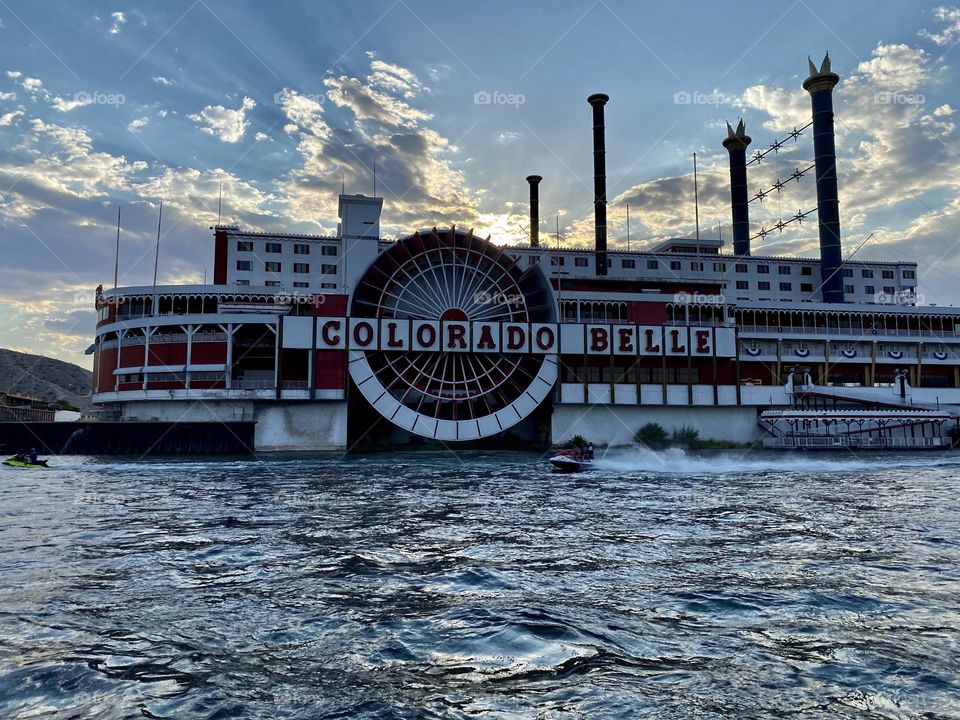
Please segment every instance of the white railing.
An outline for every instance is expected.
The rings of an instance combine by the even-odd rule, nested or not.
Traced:
[[[945,447],[949,445],[949,440],[941,437],[912,438],[908,437],[862,437],[837,435],[839,436],[811,436],[764,438],[763,443],[764,448],[775,449],[827,449],[831,448],[872,449],[915,449]]]
[[[818,335],[857,336],[866,339],[877,336],[888,337],[934,337],[951,338],[960,337],[960,329],[953,331],[948,330],[938,331],[926,329],[892,329],[878,328],[874,329],[827,327],[799,327],[787,326],[753,325],[744,324],[739,326],[740,332],[770,333],[780,335]]]
[[[234,389],[275,389],[276,387],[274,380],[233,380],[231,384]]]

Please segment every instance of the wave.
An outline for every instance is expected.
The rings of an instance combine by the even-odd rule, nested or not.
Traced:
[[[897,456],[882,454],[854,456],[848,458],[824,457],[767,451],[734,451],[702,454],[690,453],[678,448],[656,451],[643,446],[635,446],[627,449],[611,449],[596,461],[596,467],[601,470],[620,472],[645,471],[663,473],[692,474],[721,474],[770,471],[783,472],[846,472],[858,470],[875,470],[879,468],[928,468],[950,466],[960,464],[960,460],[951,458],[947,459],[940,453],[919,457],[915,455]]]

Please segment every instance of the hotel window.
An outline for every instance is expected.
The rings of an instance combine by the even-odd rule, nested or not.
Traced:
[[[588,259],[584,257],[575,257],[575,267],[588,267]]]
[[[736,283],[736,289],[741,290],[749,290],[749,281],[737,280]]]
[[[792,291],[792,284],[787,282],[780,282],[779,287],[780,291],[788,292]]]
[[[865,285],[865,293],[869,295],[874,295],[875,293],[875,286],[871,285],[867,285],[866,287]]]
[[[813,287],[811,283],[801,283],[800,287],[801,291],[802,292],[806,292],[808,293],[813,291]]]
[[[309,264],[305,263],[294,263],[294,273],[309,273]]]
[[[323,264],[321,267],[321,274],[336,274],[336,265],[330,264]]]
[[[713,272],[726,272],[726,263],[718,263],[714,262],[713,265]]]
[[[271,287],[280,287],[280,282],[278,281],[266,281],[264,286]]]
[[[758,289],[762,291],[766,291],[770,290],[770,283],[767,281],[759,281],[758,284]]]
[[[309,283],[305,282],[294,282],[293,284],[294,288],[305,288],[309,287]]]
[[[703,263],[699,261],[692,261],[690,264],[690,270],[696,272],[703,271]]]
[[[671,260],[670,263],[670,269],[676,271],[682,270],[681,269],[681,262],[679,261]]]
[[[848,278],[852,278],[853,276],[853,270],[849,268],[843,268],[842,271],[842,277]]]
[[[801,275],[804,276],[811,276],[812,274],[812,267],[808,266],[805,266],[801,267]]]
[[[624,269],[635,269],[636,264],[634,259],[623,259],[621,262],[621,267]]]
[[[279,262],[267,261],[269,262],[265,262],[265,271],[273,273],[281,272],[281,263]]]
[[[862,278],[867,279],[872,279],[874,276],[873,270],[869,269],[863,269],[861,272]]]
[[[528,265],[532,265],[536,264],[538,258],[532,255],[528,257]]]
[[[915,279],[916,276],[915,271],[911,270],[904,270],[903,273],[903,278],[908,279]]]
[[[336,283],[321,283],[321,288],[324,289],[335,289],[336,287]]]
[[[852,294],[856,291],[855,290],[853,285],[844,285],[843,289],[845,293]]]
[[[294,254],[301,255],[310,255],[310,244],[294,244]]]
[[[790,275],[791,273],[791,267],[789,266],[778,266],[778,274],[783,275]]]
[[[647,260],[646,266],[648,270],[657,270],[659,267],[659,260]]]
[[[282,253],[282,247],[281,243],[271,243],[267,242],[266,245],[266,253],[277,254]]]
[[[896,293],[896,289],[894,287],[890,286],[884,286],[883,290],[885,294],[892,295]]]
[[[253,241],[237,241],[237,252],[249,252],[253,251]]]
[[[747,264],[739,263],[735,265],[735,271],[738,273],[748,273],[748,268]]]
[[[894,279],[894,271],[892,270],[883,270],[882,273],[882,278],[885,279]]]
[[[757,268],[757,272],[760,274],[769,274],[769,266],[767,265],[758,265]]]
[[[235,284],[242,286],[248,286],[250,285],[250,281],[246,279],[239,279],[235,281]]]
[[[336,256],[338,252],[337,247],[333,245],[324,245],[322,247],[321,254],[325,256]]]
[[[237,271],[252,271],[252,261],[246,260],[237,260]]]
[[[551,257],[551,266],[564,266],[565,258],[561,256],[553,255]]]

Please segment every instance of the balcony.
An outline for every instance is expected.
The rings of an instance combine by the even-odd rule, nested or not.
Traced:
[[[871,328],[807,327],[776,326],[764,325],[744,325],[739,326],[740,333],[768,333],[782,336],[787,335],[824,335],[841,337],[860,337],[864,339],[869,339],[875,337],[938,338],[950,339],[960,337],[960,331],[956,330],[904,329]]]

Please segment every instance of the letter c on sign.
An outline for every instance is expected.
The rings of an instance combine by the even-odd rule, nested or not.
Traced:
[[[341,339],[340,335],[333,333],[340,330],[342,321],[338,320],[331,320],[324,323],[321,334],[324,343],[329,346],[333,347],[339,344]]]

